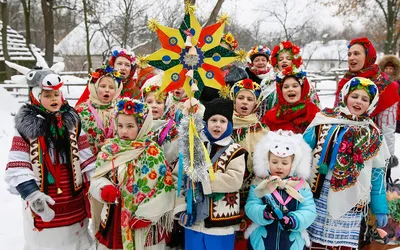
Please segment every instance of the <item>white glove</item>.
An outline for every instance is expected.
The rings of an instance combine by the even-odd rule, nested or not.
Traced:
[[[55,201],[49,196],[40,191],[37,190],[26,197],[25,201],[26,200],[33,211],[41,217],[44,222],[48,222],[52,220],[54,218],[55,214],[54,210],[51,209],[47,203],[51,204],[49,205],[54,205]]]

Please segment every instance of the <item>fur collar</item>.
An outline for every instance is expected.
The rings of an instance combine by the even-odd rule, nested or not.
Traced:
[[[46,116],[46,115],[50,115],[29,104],[25,104],[27,105],[22,106],[19,111],[15,118],[15,126],[17,130],[23,138],[30,139],[34,139],[40,136],[46,135],[46,134],[49,129],[50,124]],[[80,122],[79,116],[73,108],[67,104],[65,104],[59,109],[65,111],[62,113],[64,125],[65,125],[68,131],[74,130],[76,125]]]

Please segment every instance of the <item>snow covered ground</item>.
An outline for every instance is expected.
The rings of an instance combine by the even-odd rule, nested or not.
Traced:
[[[1,202],[0,213],[0,221],[2,226],[0,228],[0,249],[11,249],[16,250],[23,249],[24,242],[23,238],[22,217],[22,204],[20,198],[12,195],[7,191],[7,187],[4,181],[4,172],[14,131],[14,122],[12,114],[17,112],[20,106],[16,99],[15,99],[0,86],[0,115],[1,119],[0,128],[0,197]],[[322,106],[332,106],[333,100],[333,96],[329,95],[330,96],[321,96],[321,102]],[[396,134],[396,155],[400,157],[400,134]],[[318,87],[334,88],[334,82],[325,82]],[[400,178],[400,167],[394,169],[393,174],[393,178]],[[81,89],[74,89],[75,94],[82,91]]]

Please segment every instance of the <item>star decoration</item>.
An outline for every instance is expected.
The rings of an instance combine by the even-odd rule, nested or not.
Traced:
[[[184,20],[178,29],[164,26],[153,19],[148,23],[148,27],[152,30],[156,32],[160,41],[162,48],[150,55],[142,59],[141,61],[164,71],[164,74],[160,90],[166,92],[183,87],[190,100],[193,97],[197,99],[205,86],[220,89],[225,85],[224,77],[220,68],[238,59],[238,54],[221,46],[220,43],[226,23],[228,22],[228,17],[225,13],[220,17],[218,22],[209,26],[202,28],[194,14],[195,8],[186,4]]]

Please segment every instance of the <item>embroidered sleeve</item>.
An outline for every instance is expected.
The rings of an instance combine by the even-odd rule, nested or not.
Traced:
[[[234,159],[230,160],[224,171],[218,170],[215,173],[215,180],[210,182],[212,192],[216,193],[220,193],[237,192],[241,188],[243,181],[245,169],[246,169],[245,150],[239,150],[245,152],[239,152],[240,155],[236,156]]]
[[[95,166],[96,156],[94,155],[90,149],[87,136],[83,130],[82,129],[79,137],[78,140],[79,158],[80,156],[81,166],[82,172],[86,172],[89,178],[90,177],[91,177],[93,170],[94,172]]]
[[[33,179],[39,181],[32,170],[32,166],[30,162],[30,147],[28,143],[21,137],[19,133],[15,129],[15,135],[13,138],[11,148],[8,157],[8,162],[6,166],[6,169],[4,178],[9,187],[10,192],[13,194],[19,194],[15,187],[23,182],[28,181]]]
[[[391,155],[394,155],[395,151],[395,137],[396,123],[397,103],[392,106],[386,109],[377,115],[376,123],[381,130],[385,138]]]

